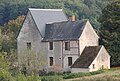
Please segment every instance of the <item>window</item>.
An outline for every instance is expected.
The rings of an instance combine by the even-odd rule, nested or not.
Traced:
[[[49,42],[49,49],[52,50],[53,50],[53,42]]]
[[[53,66],[53,57],[49,57],[50,61],[50,66]]]
[[[27,42],[27,49],[31,50],[31,42]]]
[[[72,64],[72,57],[68,57],[68,66],[71,66]]]
[[[70,42],[65,42],[65,50],[70,50]]]
[[[104,65],[102,65],[102,69],[104,69]]]
[[[93,69],[95,69],[95,64],[93,64]]]

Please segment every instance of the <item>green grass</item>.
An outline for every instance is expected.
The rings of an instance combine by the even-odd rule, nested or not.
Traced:
[[[27,74],[26,76],[22,74],[18,74],[14,76],[13,77],[10,73],[9,75],[9,72],[2,70],[0,70],[0,81],[120,81],[120,68],[113,68],[109,70],[101,70],[93,72],[81,73],[83,72],[77,73],[73,73],[57,74],[49,74],[45,76],[31,75],[28,76]]]
[[[77,78],[67,79],[67,81],[120,81],[120,68],[112,68],[109,70],[103,70],[103,73],[97,74],[99,75],[86,76]]]

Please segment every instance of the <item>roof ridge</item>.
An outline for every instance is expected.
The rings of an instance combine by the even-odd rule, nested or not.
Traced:
[[[70,21],[61,21],[59,22],[50,22],[45,24],[58,24],[68,22]]]
[[[73,22],[73,21],[68,20],[66,21],[54,22],[45,23],[48,24],[58,24],[68,22]],[[81,19],[83,20],[78,20],[74,21],[74,22],[78,22],[82,23],[83,22],[87,22],[87,19]]]
[[[96,46],[85,46],[86,48],[89,47],[100,47],[100,48],[104,45],[98,45]]]
[[[43,9],[33,8],[29,8],[29,10],[36,10],[47,11],[63,11],[63,9]]]

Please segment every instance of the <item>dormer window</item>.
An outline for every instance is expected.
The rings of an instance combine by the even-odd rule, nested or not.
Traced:
[[[49,50],[53,50],[53,42],[49,42]]]

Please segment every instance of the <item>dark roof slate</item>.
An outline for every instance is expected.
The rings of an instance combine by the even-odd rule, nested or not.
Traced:
[[[84,28],[87,21],[88,20],[82,20],[78,21],[71,21],[59,22],[51,24],[47,24],[46,26],[45,37],[43,40],[44,41],[54,41],[58,40],[56,41],[61,40],[77,40],[80,36]]]
[[[94,60],[98,54],[102,46],[88,46],[90,47],[85,47],[85,48],[82,53],[81,55],[74,63],[71,67],[72,68],[88,68],[90,65]]]

